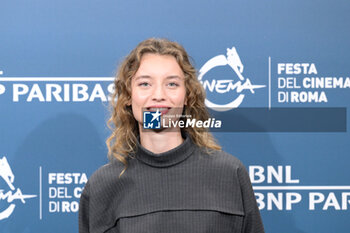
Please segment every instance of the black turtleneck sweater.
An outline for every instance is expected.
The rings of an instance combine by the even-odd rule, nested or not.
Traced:
[[[233,156],[222,151],[214,151],[210,154],[206,153],[193,143],[188,135],[184,142],[172,150],[159,154],[152,153],[138,143],[138,150],[128,161],[128,168],[119,179],[119,175],[124,168],[123,164],[115,159],[95,172],[89,179],[83,191],[80,199],[79,220],[79,233],[195,233],[259,233],[264,231],[262,222],[247,171],[240,161]]]

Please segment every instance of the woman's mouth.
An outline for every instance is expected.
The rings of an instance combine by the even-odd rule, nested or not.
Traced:
[[[157,112],[157,111],[161,113],[163,115],[167,113],[171,108],[169,107],[150,107],[146,109],[149,111],[156,112]]]

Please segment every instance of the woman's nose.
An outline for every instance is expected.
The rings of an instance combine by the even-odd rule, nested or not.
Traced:
[[[158,101],[163,100],[165,100],[165,94],[166,94],[164,89],[161,85],[157,85],[156,87],[155,85],[152,95],[152,100]]]

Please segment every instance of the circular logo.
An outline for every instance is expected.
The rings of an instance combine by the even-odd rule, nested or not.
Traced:
[[[212,88],[212,90],[220,88],[224,88],[226,92],[232,91],[236,91],[238,95],[235,99],[230,102],[226,104],[218,104],[211,101],[206,97],[205,102],[206,106],[214,110],[219,111],[227,111],[231,109],[236,108],[241,104],[245,96],[242,91],[247,89],[254,93],[254,89],[259,88],[265,87],[265,85],[252,85],[249,79],[244,78],[243,73],[244,67],[236,50],[234,46],[232,49],[228,48],[226,55],[219,55],[212,58],[206,62],[200,70],[198,78],[206,90],[206,86],[216,87],[218,88]],[[216,67],[227,66],[228,65],[232,69],[239,79],[236,83],[235,80],[211,80],[211,84],[209,80],[204,80],[203,78],[208,72]]]

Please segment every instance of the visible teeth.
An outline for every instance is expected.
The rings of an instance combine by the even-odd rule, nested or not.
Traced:
[[[169,108],[150,108],[150,111],[158,111],[156,110],[161,111],[166,110]]]

